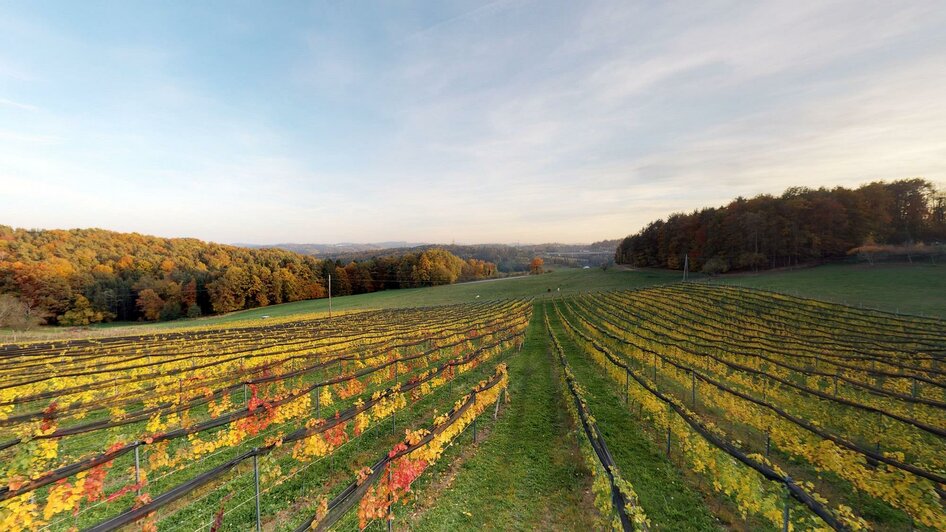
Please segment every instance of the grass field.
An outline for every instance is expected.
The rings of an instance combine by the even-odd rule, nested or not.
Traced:
[[[516,277],[423,288],[393,290],[336,298],[332,301],[333,309],[339,311],[426,306],[474,302],[478,300],[545,296],[551,293],[570,294],[585,291],[633,288],[675,281],[680,276],[675,272],[586,269],[563,269],[540,275]],[[328,299],[318,299],[273,306],[232,313],[227,315],[198,321],[202,323],[224,323],[232,321],[258,318],[262,316],[279,317],[303,313],[328,312]]]
[[[946,317],[946,266],[922,264],[910,265],[829,265],[806,269],[723,276],[711,282],[780,291],[856,306],[861,304],[893,312],[920,313]],[[594,269],[562,269],[538,276],[525,276],[433,287],[395,290],[334,298],[332,302],[333,310],[341,312],[357,310],[443,305],[494,299],[576,294],[581,292],[637,288],[680,280],[680,273],[675,271],[611,269],[605,271]],[[142,325],[146,327],[174,327],[223,323],[257,319],[263,316],[278,318],[301,314],[328,312],[328,299],[319,299],[270,306],[195,320],[186,320]],[[142,324],[103,324],[102,328],[136,326]]]
[[[570,269],[558,269],[542,275],[516,277],[423,288],[403,289],[332,298],[333,311],[340,313],[373,309],[416,307],[463,303],[510,298],[526,298],[615,289],[629,289],[671,282],[680,278],[679,273],[666,271],[637,271],[615,268],[604,271],[600,269]],[[153,323],[120,322],[99,324],[84,329],[45,327],[15,335],[18,341],[59,338],[80,338],[85,336],[143,334],[157,330],[208,326],[256,321],[266,317],[273,319],[327,313],[329,308],[328,299],[317,299],[275,305],[204,318]],[[0,340],[13,338],[12,331],[0,329]]]
[[[796,270],[725,275],[707,282],[771,290],[855,306],[861,306],[894,312],[946,317],[946,266],[926,264],[881,264],[873,266],[861,265],[829,265]],[[425,288],[395,290],[333,298],[333,311],[340,313],[372,309],[417,307],[522,297],[545,297],[593,291],[636,288],[677,281],[680,277],[680,272],[655,270],[633,270],[613,268],[606,271],[598,269],[562,269],[538,276],[527,276]],[[125,334],[143,334],[158,330],[254,322],[263,318],[278,319],[328,312],[328,299],[319,299],[276,305],[193,320],[152,323],[107,323],[83,329],[42,328],[15,336],[21,340]],[[0,339],[13,339],[10,331],[0,329]]]
[[[727,275],[711,281],[717,283],[778,291],[855,306],[863,306],[894,312],[930,315],[946,318],[946,265],[919,264],[829,265],[799,270]]]

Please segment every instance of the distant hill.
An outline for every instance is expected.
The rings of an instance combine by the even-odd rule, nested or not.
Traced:
[[[340,254],[382,250],[410,248],[424,245],[420,243],[411,243],[404,241],[391,241],[389,242],[369,243],[365,244],[353,243],[321,244],[306,243],[302,244],[288,243],[268,244],[264,245],[254,244],[233,244],[237,246],[255,249],[276,248],[313,256],[326,257],[333,256]]]
[[[568,244],[554,243],[513,245],[492,243],[471,245],[443,244],[413,244],[405,242],[385,242],[374,244],[281,244],[249,247],[283,249],[334,260],[344,264],[354,261],[363,261],[376,258],[397,256],[407,253],[420,253],[433,249],[444,249],[465,260],[473,259],[485,261],[496,264],[500,272],[508,273],[528,271],[531,260],[537,256],[542,257],[548,266],[596,266],[613,261],[614,251],[621,240],[615,239],[586,244]]]

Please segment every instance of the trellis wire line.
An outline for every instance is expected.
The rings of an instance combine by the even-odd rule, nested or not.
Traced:
[[[196,461],[191,462],[184,466],[165,473],[159,477],[148,481],[151,484],[178,473],[189,470],[193,467],[199,465],[214,456],[223,452],[230,450],[239,449],[236,447],[224,447]],[[258,439],[282,427],[281,425],[271,427],[240,443],[248,443]],[[49,524],[40,530],[50,530],[54,527],[61,524],[66,521],[75,519],[75,516],[69,516]],[[101,505],[109,502],[106,498],[101,501],[80,510],[78,514],[80,515]],[[228,484],[234,480],[231,479]]]
[[[280,428],[283,428],[284,423],[281,425],[273,426],[260,432],[254,436],[241,441],[239,446],[227,447],[223,447],[204,457],[183,467],[170,471],[155,479],[153,481],[149,480],[149,483],[153,483],[180,472],[188,470],[192,466],[200,464],[214,456],[225,451],[232,450],[238,450],[244,443],[248,443],[258,439]]]
[[[234,478],[219,486],[215,487],[197,499],[191,501],[190,506],[202,500],[224,488],[238,479],[245,473],[241,473],[234,476]],[[229,510],[225,511],[224,516],[250,501],[255,500],[256,497],[254,489],[254,495],[248,499],[242,502]],[[184,508],[180,508],[172,513],[161,518],[162,521],[170,516]],[[185,523],[170,530],[173,532],[180,529]],[[327,455],[312,463],[320,461],[331,455]],[[259,494],[261,495],[266,492],[264,491]],[[200,527],[198,530],[202,529],[204,527]],[[272,486],[265,491],[268,491]]]
[[[188,471],[193,467],[201,464],[212,457],[225,451],[237,449],[239,447],[224,447],[196,461],[190,462],[184,466],[170,471],[152,480],[148,480],[148,484],[152,484],[168,477],[184,471]],[[240,443],[248,443],[258,439],[281,427],[275,426],[262,431],[256,435]],[[49,524],[40,530],[50,530],[55,526],[69,520],[75,519],[75,516],[69,516]],[[90,506],[84,508],[78,512],[78,516],[101,505],[109,502],[107,498],[104,499]]]
[[[290,478],[294,477],[309,467],[326,459],[333,455],[329,454],[309,462],[301,468],[290,474],[285,475],[272,484],[264,490],[260,492],[261,496]],[[357,437],[347,441],[333,450],[332,453],[335,453],[373,429],[384,425],[381,423],[377,423],[364,431]],[[253,496],[234,507],[224,512],[224,517],[244,504],[255,499],[255,492]],[[210,493],[218,491],[221,486],[210,491]],[[177,531],[180,527],[175,527],[171,532]],[[195,532],[204,529],[201,525]]]
[[[232,478],[224,483],[209,490],[204,494],[190,502],[187,506],[182,506],[161,517],[157,522],[160,522],[172,517],[182,510],[189,506],[192,506],[231,484],[241,478],[245,473],[236,473]],[[171,529],[172,532],[180,529],[191,519],[189,519],[184,523],[180,524]],[[255,494],[251,499],[255,498]]]
[[[241,502],[229,510],[225,512],[221,518],[226,516],[227,513],[234,511],[239,508],[248,503],[255,500],[255,492],[254,495],[247,499]],[[202,525],[193,531],[198,532],[204,529],[204,525]],[[175,532],[180,529],[182,525],[170,530],[171,532]]]
[[[463,435],[472,424],[470,424],[465,427],[453,438],[448,446],[453,444],[454,441],[458,439],[462,435]],[[363,532],[374,523],[378,520],[376,518],[372,518],[365,526],[360,528],[358,532]],[[413,479],[408,487],[412,486],[417,479]]]

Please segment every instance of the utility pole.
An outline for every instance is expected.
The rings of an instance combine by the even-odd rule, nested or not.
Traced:
[[[328,277],[328,290],[329,312],[329,318],[333,317],[332,316],[332,291],[331,274],[329,274]]]
[[[685,254],[685,263],[683,277],[684,282],[688,279],[688,254],[689,253]]]

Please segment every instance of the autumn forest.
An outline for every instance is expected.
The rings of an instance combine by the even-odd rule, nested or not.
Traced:
[[[250,249],[183,238],[171,239],[94,229],[56,230],[29,230],[0,226],[0,293],[14,295],[33,321],[64,325],[80,325],[113,320],[166,320],[220,313],[327,296],[330,275],[332,295],[340,296],[411,287],[432,286],[491,277],[496,272],[495,264],[475,259],[463,260],[441,249],[341,263],[278,249]]]
[[[874,182],[852,190],[844,187],[811,189],[799,187],[790,188],[780,196],[762,195],[750,199],[738,198],[722,208],[705,208],[698,211],[670,215],[666,220],[657,220],[622,241],[616,252],[617,262],[640,267],[683,269],[688,256],[690,270],[719,273],[731,270],[760,270],[844,258],[850,254],[888,252],[906,261],[913,255],[942,255],[941,243],[946,242],[946,193],[925,179],[905,179],[889,182]]]

